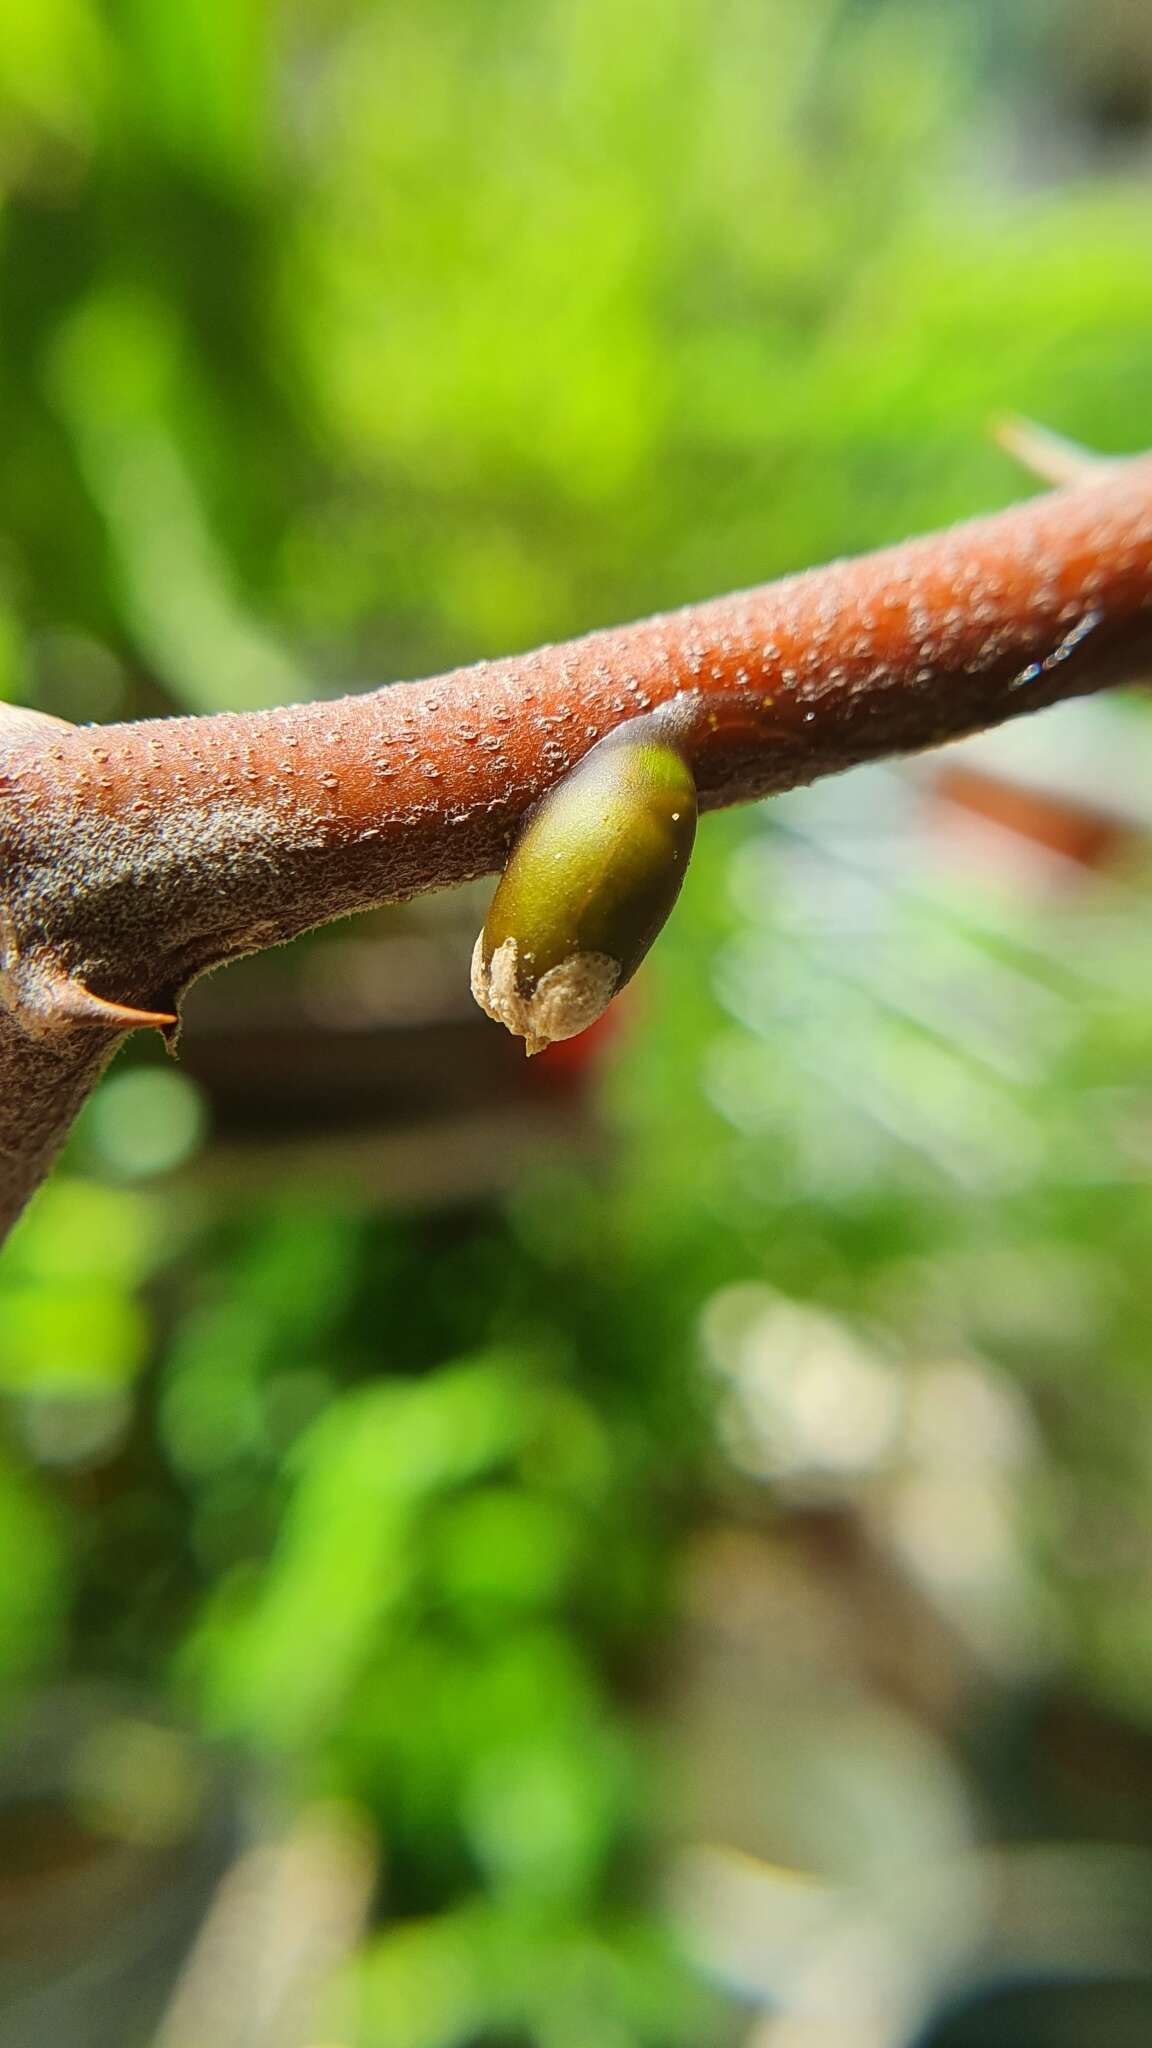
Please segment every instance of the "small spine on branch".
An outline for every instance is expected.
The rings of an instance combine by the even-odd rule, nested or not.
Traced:
[[[1056,487],[1085,481],[1108,466],[1109,458],[1037,422],[1021,416],[1007,415],[995,423],[993,437],[1001,448],[1031,474]]]
[[[50,985],[52,1003],[60,1016],[72,1022],[99,1026],[116,1035],[139,1029],[158,1029],[169,1038],[177,1030],[178,1018],[175,1012],[146,1009],[99,997],[73,977],[60,976],[53,979]]]
[[[75,976],[39,956],[22,953],[9,909],[0,902],[0,1007],[10,1014],[17,1028],[28,1039],[49,1041],[77,1026],[97,1029],[112,1039],[137,1029],[155,1028],[163,1032],[171,1045],[178,1027],[177,1013],[138,1007],[96,995]]]
[[[631,978],[662,928],[679,894],[694,840],[697,814],[696,786],[685,751],[699,706],[686,696],[621,726],[599,743],[546,794],[527,818],[510,855],[473,953],[472,992],[485,1012],[525,1040],[528,1055],[585,1030]]]

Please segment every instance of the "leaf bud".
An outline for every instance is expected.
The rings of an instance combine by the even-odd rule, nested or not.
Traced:
[[[525,1040],[529,1055],[582,1031],[602,1014],[614,994],[630,979],[664,924],[679,894],[695,835],[697,804],[693,774],[673,738],[673,722],[658,712],[628,722],[599,743],[548,792],[529,815],[512,850],[472,957],[472,990],[482,1009]]]

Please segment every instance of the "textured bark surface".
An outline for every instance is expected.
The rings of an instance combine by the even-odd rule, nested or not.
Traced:
[[[1152,456],[1092,468],[1082,480],[999,515],[777,583],[555,647],[356,697],[265,712],[80,729],[10,711],[0,725],[0,1230],[20,1210],[124,1030],[148,1023],[174,1030],[181,993],[204,970],[344,914],[496,870],[523,813],[607,731],[649,707],[692,692],[690,753],[703,809],[779,791],[870,759],[928,747],[1056,701],[1152,673]]]

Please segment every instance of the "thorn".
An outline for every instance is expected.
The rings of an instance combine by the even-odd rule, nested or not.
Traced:
[[[112,1001],[98,996],[71,977],[61,977],[53,982],[52,1001],[56,1011],[78,1022],[100,1023],[121,1033],[140,1028],[156,1028],[168,1035],[178,1030],[178,1019],[175,1013],[142,1009]]]
[[[1024,468],[1043,481],[1056,485],[1082,481],[1090,474],[1108,466],[1110,460],[1076,442],[1024,417],[1010,415],[993,423],[992,434],[997,444]]]

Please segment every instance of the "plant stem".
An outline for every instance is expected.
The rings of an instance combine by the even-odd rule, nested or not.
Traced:
[[[929,747],[1055,702],[1152,673],[1152,456],[1101,465],[1070,485],[989,518],[739,594],[524,655],[340,700],[259,712],[78,729],[12,712],[0,742],[0,869],[7,950],[0,1005],[0,1230],[17,1213],[129,1023],[172,1022],[185,988],[204,970],[348,913],[496,870],[522,815],[610,729],[689,690],[704,702],[688,747],[703,809],[759,797],[880,757]]]

